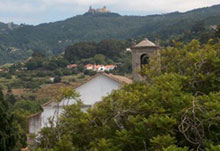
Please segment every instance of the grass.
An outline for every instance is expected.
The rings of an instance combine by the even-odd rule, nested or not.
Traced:
[[[12,66],[14,64],[5,64],[1,66],[0,67],[1,68],[8,68]]]
[[[3,88],[7,88],[9,84],[10,85],[14,83],[18,80],[15,76],[11,76],[13,77],[11,79],[7,79],[2,77],[1,79],[0,77],[0,84]]]

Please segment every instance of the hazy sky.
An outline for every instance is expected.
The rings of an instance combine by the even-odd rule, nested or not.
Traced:
[[[145,15],[163,13],[171,12],[176,11],[181,11],[181,12],[197,8],[211,6],[211,5],[220,4],[219,0],[0,0],[0,22],[10,22],[32,24],[36,24],[61,20],[80,14],[82,14],[87,11],[90,5],[96,8],[105,6],[113,12],[116,12],[122,15]]]

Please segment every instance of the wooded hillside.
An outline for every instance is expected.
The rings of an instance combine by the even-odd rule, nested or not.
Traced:
[[[177,39],[183,41],[189,41],[195,38],[202,37],[201,40],[205,41],[210,38],[207,33],[211,33],[210,25],[216,25],[220,24],[220,4],[212,7],[204,8],[199,9],[183,13],[176,12],[167,14],[144,16],[121,16],[113,13],[89,15],[89,14],[80,15],[61,21],[52,23],[37,25],[39,26],[22,25],[10,30],[5,30],[8,32],[0,32],[0,46],[5,49],[0,49],[0,64],[12,62],[23,59],[28,56],[30,56],[33,52],[40,51],[47,55],[58,54],[63,52],[66,47],[77,42],[86,41],[99,41],[105,39],[120,39],[118,40],[146,37],[152,40],[159,39],[161,40],[163,45],[167,45],[171,39]],[[207,34],[200,35],[196,32],[200,29],[204,30]],[[7,26],[3,24],[0,24],[0,30],[6,28]],[[19,51],[15,53],[7,48],[12,48]],[[20,54],[18,58],[18,54]]]

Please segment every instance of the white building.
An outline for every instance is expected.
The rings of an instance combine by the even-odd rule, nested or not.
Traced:
[[[93,64],[95,65],[91,64],[86,64],[88,65],[85,65],[86,70],[92,70],[97,72],[101,72],[113,70],[116,68],[116,65],[99,65]]]
[[[118,89],[124,84],[129,84],[133,81],[125,77],[110,74],[100,73],[102,74],[98,74],[88,81],[76,88],[76,92],[80,93],[80,98],[83,102],[84,106],[83,110],[86,110],[97,102],[102,101],[102,98],[106,96],[112,92],[113,90],[117,90]],[[53,102],[49,102],[43,105],[42,104],[43,112],[33,115],[28,118],[29,120],[29,133],[32,134],[36,134],[44,127],[49,126],[49,121],[48,119],[52,117],[55,118],[63,112],[63,106],[66,105],[70,105],[75,103],[75,100],[71,99],[72,100],[64,100],[59,103]]]
[[[88,81],[76,88],[76,92],[77,92],[81,95],[80,98],[83,102],[84,106],[83,110],[86,110],[97,102],[102,101],[102,99],[113,91],[118,89],[124,84],[131,84],[132,80],[122,76],[114,75],[110,74],[100,73],[95,76],[90,80]],[[66,105],[70,105],[76,102],[72,99],[70,100],[64,100],[59,103],[53,102],[47,102],[49,103],[43,105],[43,112],[33,115],[28,118],[29,122],[29,133],[32,134],[36,134],[44,127],[46,127],[49,123],[48,119],[52,117],[58,117],[63,111],[63,106]],[[135,81],[139,81],[143,79],[140,74],[136,72],[138,68],[142,68],[140,67],[148,62],[148,57],[152,57],[159,54],[159,47],[158,47],[153,43],[147,39],[146,39],[137,44],[136,46],[132,47],[132,62],[133,74],[133,78]],[[33,141],[29,139],[29,142]]]

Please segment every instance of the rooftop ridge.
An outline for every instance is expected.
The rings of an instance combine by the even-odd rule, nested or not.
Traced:
[[[158,46],[147,38],[146,38],[134,46],[134,48],[147,47],[158,47]]]

